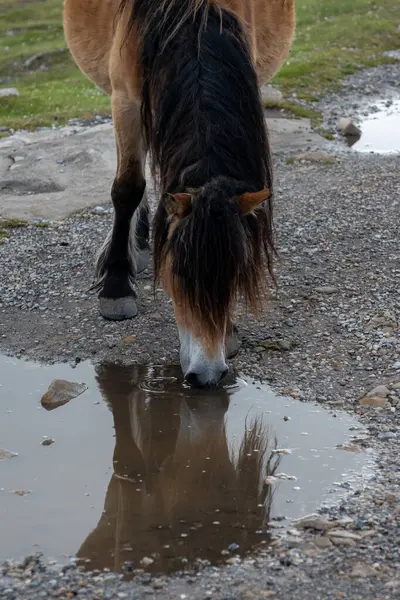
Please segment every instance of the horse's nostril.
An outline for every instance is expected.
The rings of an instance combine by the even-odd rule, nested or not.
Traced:
[[[226,369],[222,371],[219,381],[222,381],[227,375],[229,371],[229,370],[227,367]]]
[[[186,382],[190,384],[191,386],[196,387],[200,387],[201,385],[198,374],[194,372],[188,372],[185,377]]]
[[[228,372],[228,368],[223,369],[220,373],[216,373],[214,377],[208,379],[193,371],[188,372],[185,377],[186,382],[190,384],[193,387],[202,387],[209,388],[216,387],[219,382],[227,376]]]

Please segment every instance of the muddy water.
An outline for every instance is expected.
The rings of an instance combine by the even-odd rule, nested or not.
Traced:
[[[0,559],[18,558],[33,552],[42,552],[46,558],[62,561],[74,555],[85,561],[90,569],[107,567],[119,571],[127,561],[135,568],[144,564],[148,570],[170,572],[181,568],[197,559],[205,559],[217,564],[233,554],[245,554],[265,543],[293,518],[314,512],[321,504],[341,500],[349,488],[361,485],[371,471],[371,455],[336,449],[353,435],[359,422],[345,414],[331,414],[319,406],[275,396],[268,387],[240,379],[217,391],[196,391],[184,388],[178,368],[104,365],[95,369],[86,362],[73,369],[66,365],[45,367],[0,356],[0,448],[18,455],[0,460]],[[50,412],[41,407],[40,399],[52,380],[58,378],[87,383],[88,391]],[[41,444],[46,437],[55,441],[50,446]]]
[[[360,127],[362,134],[359,140],[351,140],[350,144],[356,150],[360,152],[391,153],[400,153],[400,99],[395,101],[388,107],[384,101],[376,104],[378,111],[361,120]]]

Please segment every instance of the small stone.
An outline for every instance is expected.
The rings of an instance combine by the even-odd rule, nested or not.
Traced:
[[[359,446],[355,444],[349,442],[347,443],[341,444],[336,446],[336,449],[354,453],[358,453],[362,451],[361,450]]]
[[[0,88],[0,98],[16,97],[19,96],[19,92],[17,88],[12,88]]]
[[[350,575],[351,578],[362,578],[373,577],[377,576],[378,572],[377,571],[374,567],[364,564],[360,563],[355,565],[354,565]]]
[[[347,539],[355,541],[359,541],[362,539],[360,535],[351,532],[347,530],[340,530],[336,529],[336,530],[329,531],[327,535],[332,539],[334,538]]]
[[[22,490],[15,490],[14,493],[19,496],[24,496],[30,493],[30,491],[28,490],[24,490],[20,489]]]
[[[352,547],[356,546],[356,542],[354,540],[346,538],[332,538],[331,540],[334,545],[337,546],[341,546]]]
[[[48,391],[42,396],[41,403],[46,410],[52,410],[67,403],[72,399],[80,395],[88,389],[87,385],[83,383],[76,383],[63,380],[53,380],[50,385]]]
[[[269,476],[265,478],[264,483],[266,485],[271,485],[275,484],[277,480],[276,477],[272,476]]]
[[[154,559],[145,556],[141,559],[140,564],[145,567],[149,566],[154,563]]]
[[[238,550],[239,549],[239,545],[235,543],[233,543],[228,546],[229,553],[230,552],[234,552]]]
[[[125,343],[128,344],[136,342],[137,338],[135,335],[130,335],[132,336],[128,336],[121,339],[121,342],[125,344]]]
[[[0,448],[0,460],[3,460],[11,458],[18,456],[18,454],[7,450],[3,449]]]
[[[314,543],[319,549],[324,550],[331,547],[332,543],[328,536],[315,536]]]
[[[231,565],[239,564],[241,561],[242,560],[238,557],[232,557],[226,560],[226,564]]]
[[[390,406],[390,404],[386,399],[379,397],[372,397],[366,396],[359,401],[359,405],[362,406],[368,406],[378,408],[385,408]]]
[[[283,95],[280,91],[276,89],[271,86],[261,86],[261,94],[263,105],[266,107],[271,107],[280,106],[283,100]]]
[[[44,446],[49,446],[53,444],[54,442],[55,444],[55,440],[54,440],[50,438],[47,438],[45,439],[40,443]]]
[[[332,286],[321,286],[316,288],[315,289],[315,290],[317,293],[329,295],[334,294],[336,291],[337,293],[337,288],[336,288]]]
[[[379,385],[367,393],[367,397],[373,397],[386,398],[390,395],[390,390],[384,385]]]
[[[329,521],[320,517],[318,514],[313,514],[300,519],[293,522],[293,526],[299,529],[313,529],[323,531],[327,531],[336,527],[338,527],[338,522],[334,521]]]
[[[351,119],[347,118],[342,118],[339,120],[338,127],[339,131],[345,136],[361,137],[362,133],[362,132],[359,127],[357,127],[353,121]]]

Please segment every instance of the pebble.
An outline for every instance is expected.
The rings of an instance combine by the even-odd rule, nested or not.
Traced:
[[[261,87],[261,94],[263,105],[269,107],[280,106],[283,100],[283,94],[278,90],[271,86],[267,85]]]
[[[3,449],[0,448],[0,461],[18,456],[18,454],[7,450]]]
[[[322,518],[317,514],[313,514],[305,517],[301,519],[293,521],[293,526],[299,529],[313,529],[317,530],[326,531],[330,530],[338,526],[338,522],[332,521],[327,520]]]
[[[345,136],[349,136],[360,137],[362,133],[362,132],[358,126],[351,120],[353,119],[345,118],[341,118],[338,123],[338,128],[341,133]]]
[[[385,399],[380,397],[372,397],[368,396],[359,400],[359,405],[362,406],[366,406],[378,408],[383,408],[390,407],[390,403]]]
[[[10,88],[0,88],[0,98],[3,98],[16,97],[20,95],[19,92],[17,88],[12,87]]]
[[[45,438],[47,439],[42,440],[41,444],[44,446],[49,446],[55,443],[55,440],[54,440],[50,438]]]
[[[76,383],[64,380],[53,380],[50,385],[48,391],[42,396],[41,401],[42,406],[47,410],[52,410],[63,405],[64,405],[74,398],[76,398],[88,389],[86,383]]]

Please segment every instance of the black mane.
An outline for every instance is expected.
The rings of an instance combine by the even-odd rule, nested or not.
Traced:
[[[179,249],[167,243],[168,223],[165,199],[160,201],[154,220],[154,256],[155,276],[157,281],[166,252],[171,251],[174,275],[192,308],[208,320],[209,330],[228,309],[236,294],[243,294],[254,307],[264,285],[266,264],[272,274],[272,254],[274,250],[272,224],[272,200],[267,201],[251,216],[238,215],[241,225],[233,217],[232,190],[239,193],[254,192],[266,188],[272,189],[272,172],[268,140],[256,73],[244,30],[234,13],[214,6],[210,0],[134,0],[127,34],[132,30],[139,44],[139,54],[142,79],[142,99],[141,110],[144,140],[152,160],[153,171],[159,180],[161,194],[182,192],[189,188],[199,189],[216,182],[212,189],[219,191],[219,199],[212,209],[207,201],[197,202],[190,219],[183,219],[179,228],[187,227],[186,234],[177,231],[174,237]],[[208,222],[216,212],[220,215],[215,223]],[[195,239],[202,232],[209,232],[205,239]],[[219,239],[219,226],[226,239]],[[178,241],[185,241],[184,247]],[[123,0],[123,8],[128,0]]]

